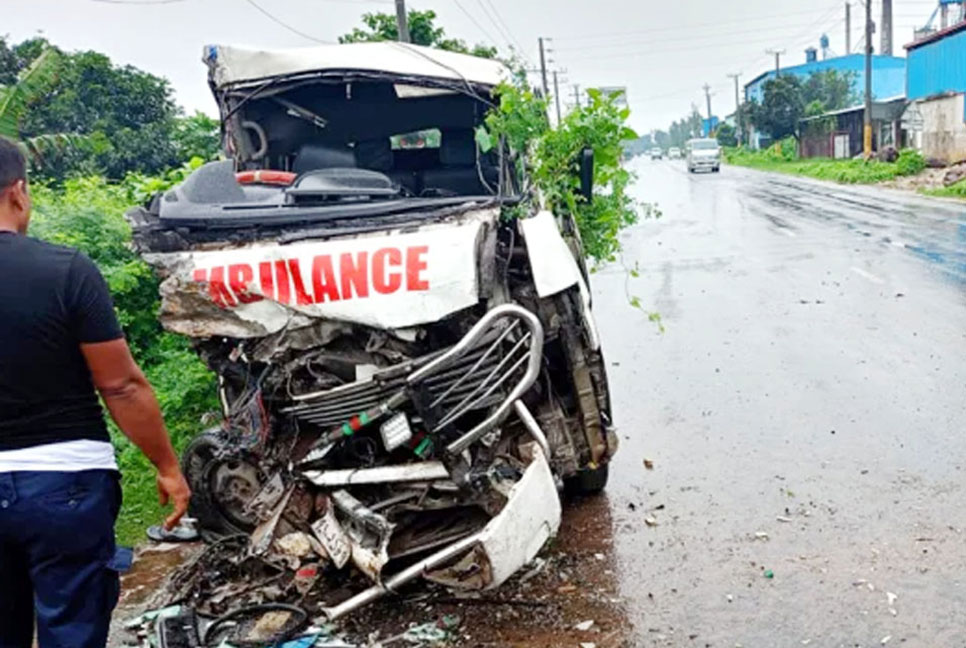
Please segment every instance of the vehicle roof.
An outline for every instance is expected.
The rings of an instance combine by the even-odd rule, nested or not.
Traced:
[[[687,141],[690,143],[693,142],[713,142],[717,143],[717,140],[714,138],[693,138]]]
[[[244,85],[273,78],[332,71],[356,71],[394,75],[402,77],[420,77],[468,82],[475,85],[494,86],[510,78],[509,69],[500,61],[410,44],[388,41],[382,42],[323,45],[304,48],[277,50],[255,50],[223,45],[210,45],[205,47],[203,59],[209,67],[209,78],[216,88]]]

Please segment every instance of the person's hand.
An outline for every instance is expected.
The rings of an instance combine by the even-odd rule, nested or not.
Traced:
[[[157,486],[161,505],[166,506],[170,501],[173,506],[173,512],[165,519],[164,528],[170,530],[177,525],[182,516],[187,512],[191,493],[190,489],[179,467],[175,464],[173,468],[159,471],[157,477]]]

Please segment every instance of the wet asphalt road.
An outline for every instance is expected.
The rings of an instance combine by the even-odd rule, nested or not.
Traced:
[[[622,445],[612,468],[608,495],[600,502],[614,521],[614,560],[634,646],[966,646],[966,206],[878,189],[849,188],[727,167],[719,174],[689,175],[680,162],[636,160],[638,198],[658,203],[665,216],[638,224],[624,235],[624,265],[641,269],[636,279],[617,264],[594,275],[595,308],[606,352]],[[661,314],[667,331],[663,335],[627,304],[630,295]],[[659,525],[649,528],[643,519],[650,514]],[[654,460],[653,471],[641,465],[645,457]]]

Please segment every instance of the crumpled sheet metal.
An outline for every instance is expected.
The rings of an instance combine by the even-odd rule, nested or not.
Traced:
[[[314,239],[285,246],[271,240],[241,247],[199,251],[143,254],[144,258],[165,278],[161,285],[161,322],[169,331],[196,338],[220,336],[235,338],[259,338],[284,330],[299,330],[319,319],[354,323],[385,330],[400,329],[439,321],[450,314],[475,305],[481,293],[478,259],[482,242],[499,217],[498,208],[471,211],[449,220],[410,229],[336,238]]]
[[[561,505],[555,482],[546,457],[537,445],[533,443],[533,458],[520,479],[510,490],[506,505],[483,529],[444,548],[339,604],[323,609],[330,621],[337,619],[376,600],[415,579],[436,572],[438,578],[454,585],[459,583],[460,573],[446,573],[447,566],[466,567],[462,560],[468,552],[476,552],[490,574],[489,579],[469,582],[477,588],[491,589],[499,586],[518,570],[533,559],[549,538],[556,534],[561,520]]]

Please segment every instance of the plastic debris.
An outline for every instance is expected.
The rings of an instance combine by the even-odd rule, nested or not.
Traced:
[[[581,631],[588,631],[595,624],[594,620],[586,620],[578,623],[574,626],[575,629]]]
[[[653,460],[646,458],[643,461],[644,467],[648,470],[653,470],[654,466]]]
[[[644,519],[646,525],[649,526],[653,527],[658,525],[658,522],[655,517],[649,516]]]
[[[793,521],[792,520],[791,518],[786,516],[777,516],[776,519],[777,521],[785,523],[789,523]]]
[[[582,642],[579,644],[581,648],[596,648],[596,644],[592,642]]]
[[[128,620],[123,626],[127,629],[134,629],[147,623],[157,621],[161,619],[178,616],[182,611],[181,605],[174,605],[146,612],[137,617]]]
[[[772,579],[774,578],[774,574],[773,570],[767,569],[769,570],[765,570],[763,576],[767,579]]]
[[[883,645],[887,644],[891,639],[891,635],[887,635],[881,639],[880,644]]]
[[[767,532],[761,531],[757,531],[754,535],[756,540],[769,540],[769,535]]]
[[[893,606],[898,597],[895,593],[891,592],[886,592],[888,605],[891,607]]]
[[[726,598],[727,602],[731,603],[734,599],[733,595],[729,594],[725,596],[727,597]]]

